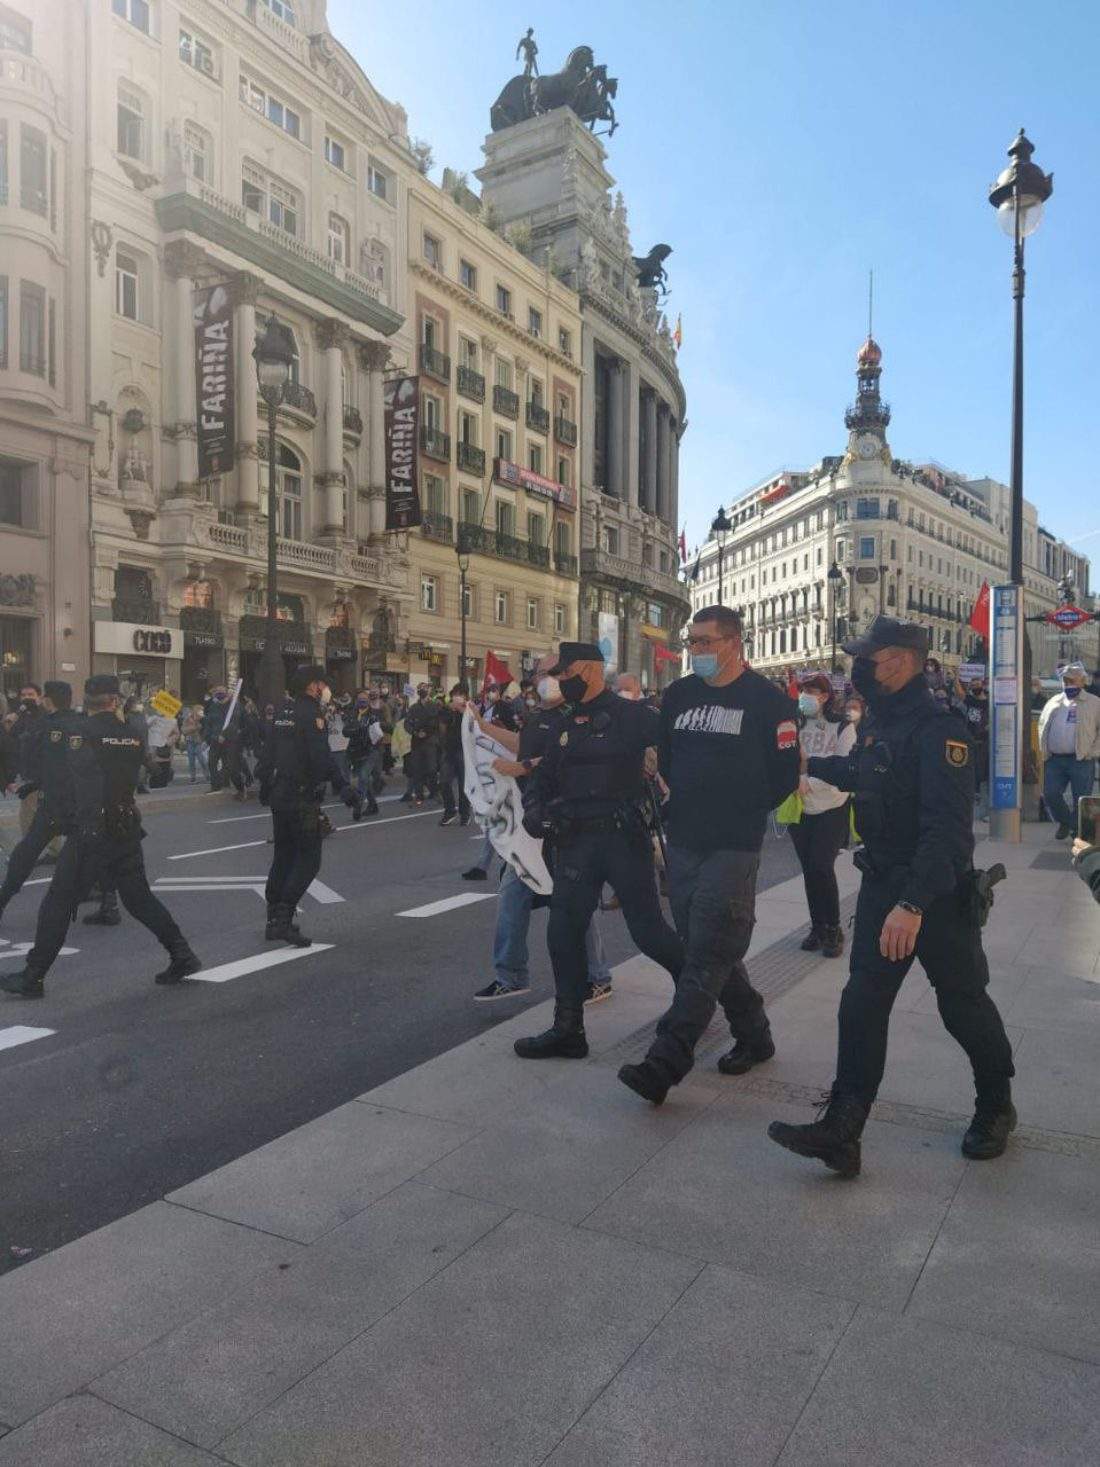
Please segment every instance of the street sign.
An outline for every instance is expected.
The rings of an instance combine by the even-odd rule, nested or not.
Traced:
[[[1092,619],[1091,614],[1073,605],[1062,605],[1052,612],[1047,613],[1046,620],[1067,631],[1072,630]]]
[[[1020,773],[1019,682],[1023,668],[1023,625],[1020,602],[1020,588],[1013,584],[993,587],[991,642],[991,682],[993,693],[993,705],[990,726],[990,766],[991,808],[998,811],[1018,810],[1020,802]]]
[[[149,699],[149,705],[158,713],[170,719],[176,718],[183,705],[181,700],[175,697],[166,690],[161,690]]]

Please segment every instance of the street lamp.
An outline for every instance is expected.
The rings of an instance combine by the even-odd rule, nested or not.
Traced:
[[[464,693],[468,693],[467,677],[467,576],[470,564],[470,556],[463,532],[465,526],[459,524],[456,549],[460,573],[460,667],[459,680]]]
[[[711,531],[718,543],[718,606],[723,605],[723,567],[724,545],[725,539],[732,528],[732,523],[721,505],[719,510],[711,525]]]
[[[285,394],[295,352],[294,340],[288,328],[280,324],[272,314],[263,335],[256,340],[253,351],[260,392],[268,411],[268,506],[267,597],[265,639],[260,662],[259,679],[262,706],[279,704],[285,691],[285,672],[281,649],[281,634],[277,612],[277,509],[276,476],[276,414]]]
[[[843,573],[834,559],[827,574],[829,585],[831,608],[831,628],[832,636],[831,669],[835,674],[837,670],[837,596],[839,588],[838,583],[843,580]]]
[[[999,224],[1014,243],[1012,286],[1014,305],[1014,337],[1011,464],[1010,480],[1011,502],[1010,579],[1015,589],[1017,624],[1022,630],[1024,610],[1023,545],[1023,303],[1025,291],[1024,240],[1038,228],[1045,203],[1052,193],[1054,179],[1031,161],[1035,149],[1021,129],[1007,152],[1012,162],[997,178],[988,195],[990,204],[997,210]],[[1021,664],[1016,667],[1016,727],[1019,739],[1015,803],[1012,808],[992,808],[990,820],[990,836],[1019,842],[1021,838],[1021,786],[1028,732],[1025,722],[1025,689],[1030,688],[1030,654],[1026,631],[1021,633]]]

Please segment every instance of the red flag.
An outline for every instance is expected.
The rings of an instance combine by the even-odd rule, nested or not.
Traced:
[[[486,655],[485,670],[481,692],[483,698],[489,685],[495,685],[503,689],[507,687],[512,680],[510,671],[506,663],[497,658],[493,651],[488,651]]]
[[[681,530],[678,542],[679,552],[681,564],[685,564],[687,560],[686,533],[686,527]]]
[[[792,700],[797,702],[799,695],[799,686],[796,678],[792,670],[788,669],[787,678],[787,694]]]
[[[987,581],[983,581],[982,585],[972,611],[968,625],[974,630],[988,643],[989,637],[990,602],[990,589]]]
[[[682,652],[672,649],[664,647],[655,643],[653,649],[655,661],[658,665],[671,662],[679,663],[682,659]]]

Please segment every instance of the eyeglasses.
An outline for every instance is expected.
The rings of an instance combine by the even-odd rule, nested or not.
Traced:
[[[705,637],[693,637],[689,635],[683,638],[683,645],[690,651],[707,651],[723,642],[735,640],[730,637],[719,637],[715,638]]]

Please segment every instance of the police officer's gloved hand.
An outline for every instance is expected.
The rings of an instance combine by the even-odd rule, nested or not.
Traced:
[[[354,821],[360,821],[363,811],[363,799],[358,791],[349,786],[342,793],[343,802],[352,810]]]

